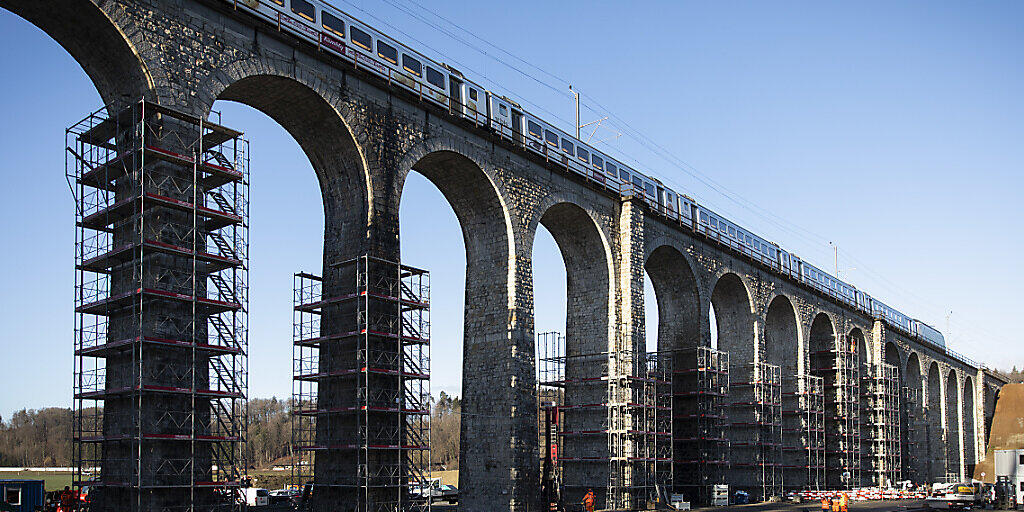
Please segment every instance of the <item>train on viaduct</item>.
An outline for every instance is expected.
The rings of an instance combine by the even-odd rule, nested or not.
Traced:
[[[93,488],[92,510],[218,510],[217,493],[238,483],[245,464],[235,457],[245,432],[219,436],[196,430],[216,417],[234,422],[246,389],[213,390],[230,360],[256,348],[229,344],[244,337],[244,282],[232,285],[219,275],[244,269],[244,259],[224,231],[242,228],[247,201],[225,199],[224,188],[244,185],[238,159],[207,156],[242,133],[207,121],[215,100],[238,101],[268,115],[293,136],[308,157],[319,181],[325,217],[323,274],[315,277],[320,300],[296,309],[322,315],[317,330],[318,369],[304,379],[319,383],[319,392],[293,404],[296,414],[320,422],[307,424],[315,457],[313,498],[319,510],[399,510],[410,506],[407,490],[415,478],[409,417],[424,412],[410,406],[374,409],[367,387],[374,381],[394,403],[408,381],[428,378],[401,365],[374,373],[365,359],[389,337],[385,331],[373,342],[364,312],[390,304],[389,287],[421,272],[399,264],[402,186],[410,172],[421,173],[441,191],[459,219],[467,250],[459,506],[468,511],[540,511],[543,507],[541,415],[534,311],[531,254],[539,225],[551,232],[564,258],[568,286],[558,432],[560,491],[570,497],[592,487],[602,508],[634,509],[650,490],[716,484],[708,475],[764,498],[790,489],[847,487],[968,478],[985,451],[986,431],[1003,378],[888,315],[844,299],[845,289],[815,285],[779,261],[778,246],[757,246],[699,221],[699,211],[673,197],[671,209],[647,199],[647,182],[581,170],[558,141],[530,146],[530,131],[519,105],[506,97],[478,108],[471,78],[410,51],[407,55],[374,29],[318,2],[275,0],[0,0],[0,5],[41,29],[75,57],[108,106],[68,146],[98,148],[106,161],[75,151],[80,191],[107,191],[110,200],[81,215],[79,228],[110,238],[79,263],[79,271],[109,277],[95,301],[79,297],[80,332],[77,356],[103,362],[75,379],[101,376],[75,393],[79,415],[105,409],[93,435],[77,435],[76,445],[92,445],[98,472],[80,474],[79,484]],[[694,447],[679,426],[706,405],[723,442]],[[644,332],[644,275],[656,290],[658,333]],[[395,319],[424,306],[395,287]],[[374,425],[391,426],[401,439],[385,446],[372,443]],[[126,141],[152,136],[136,149],[139,169],[127,169]],[[710,371],[729,380],[701,384],[672,377]],[[518,126],[490,122],[507,108],[518,114]],[[653,335],[665,362],[645,354],[646,338]],[[349,49],[358,46],[394,64],[394,70]],[[397,353],[418,342],[399,327]],[[396,276],[377,290],[371,282],[374,272]],[[159,288],[188,282],[192,292],[171,294]],[[698,385],[719,386],[724,399],[702,392]],[[669,385],[666,402],[657,401],[659,384]],[[191,384],[168,384],[186,374]],[[718,346],[711,348],[713,315]],[[448,91],[440,100],[430,83]],[[261,5],[281,13],[260,15]]]

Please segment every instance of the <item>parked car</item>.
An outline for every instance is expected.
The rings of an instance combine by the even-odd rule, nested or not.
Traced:
[[[459,491],[455,486],[441,483],[439,478],[430,479],[426,486],[417,485],[410,488],[410,494],[413,499],[425,499],[432,503],[440,501],[446,501],[451,504],[457,503],[458,499]]]

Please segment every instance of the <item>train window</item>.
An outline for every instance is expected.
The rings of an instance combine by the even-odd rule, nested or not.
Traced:
[[[617,175],[617,171],[616,167],[611,161],[605,163],[605,169],[607,174],[613,177]]]
[[[476,101],[478,100],[478,94],[476,89],[470,88],[469,92],[469,96],[471,100]]]
[[[630,177],[629,173],[625,170],[624,169],[620,169],[619,173],[619,177],[621,181],[625,183],[629,183],[630,181]]]
[[[655,194],[655,188],[653,184],[649,183],[645,183],[644,188],[645,191],[648,195],[653,197]]]
[[[700,214],[700,221],[705,224],[707,224],[709,219],[708,215],[706,213],[702,212]]]
[[[402,61],[403,69],[413,74],[418,77],[422,75],[422,65],[419,60],[409,56],[410,55],[402,54]]]
[[[602,158],[597,155],[593,155],[592,158],[592,164],[596,167],[603,170],[604,169],[603,160]]]
[[[732,237],[736,237],[736,233],[735,229],[731,226],[729,226],[728,231],[729,235]]]
[[[585,163],[589,163],[589,152],[585,149],[581,147],[580,147],[578,148],[577,149],[577,157],[582,161]]]
[[[539,139],[542,138],[542,129],[540,125],[532,120],[528,120],[527,124],[528,126],[528,131],[530,135]]]
[[[358,45],[369,51],[372,51],[372,37],[366,32],[353,26],[350,29],[351,40]]]
[[[323,28],[344,40],[344,22],[335,16],[327,12],[321,11],[321,24]]]
[[[507,116],[508,114],[508,110],[505,104],[499,104],[499,112],[501,116]]]
[[[574,155],[574,147],[572,143],[568,139],[562,138],[561,141],[561,147],[564,152],[570,155]]]
[[[398,65],[398,53],[396,48],[383,41],[377,40],[377,55],[394,64]]]
[[[441,89],[445,89],[445,84],[444,75],[440,72],[429,66],[426,66],[426,78],[429,83]]]
[[[639,177],[635,176],[632,177],[632,182],[635,188],[639,190],[643,190],[643,182]]]
[[[710,220],[710,225],[713,227],[717,229],[718,227],[718,221],[716,218],[712,217]]]
[[[558,147],[558,137],[554,132],[550,130],[545,130],[545,138],[547,143],[556,148]]]
[[[291,8],[292,12],[298,14],[302,17],[312,22],[316,23],[315,14],[315,8],[313,4],[306,0],[291,0]]]

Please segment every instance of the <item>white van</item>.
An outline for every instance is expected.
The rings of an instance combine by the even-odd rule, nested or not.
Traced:
[[[269,505],[269,493],[267,489],[261,488],[254,488],[251,487],[243,489],[245,499],[245,503],[249,506],[264,506]]]

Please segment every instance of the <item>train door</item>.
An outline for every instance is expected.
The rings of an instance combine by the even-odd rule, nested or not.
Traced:
[[[524,117],[522,112],[513,108],[512,111],[512,124],[513,138],[517,143],[525,145],[525,140],[523,130]]]
[[[460,116],[465,114],[465,111],[463,103],[463,90],[464,82],[453,75],[450,75],[450,110]]]

